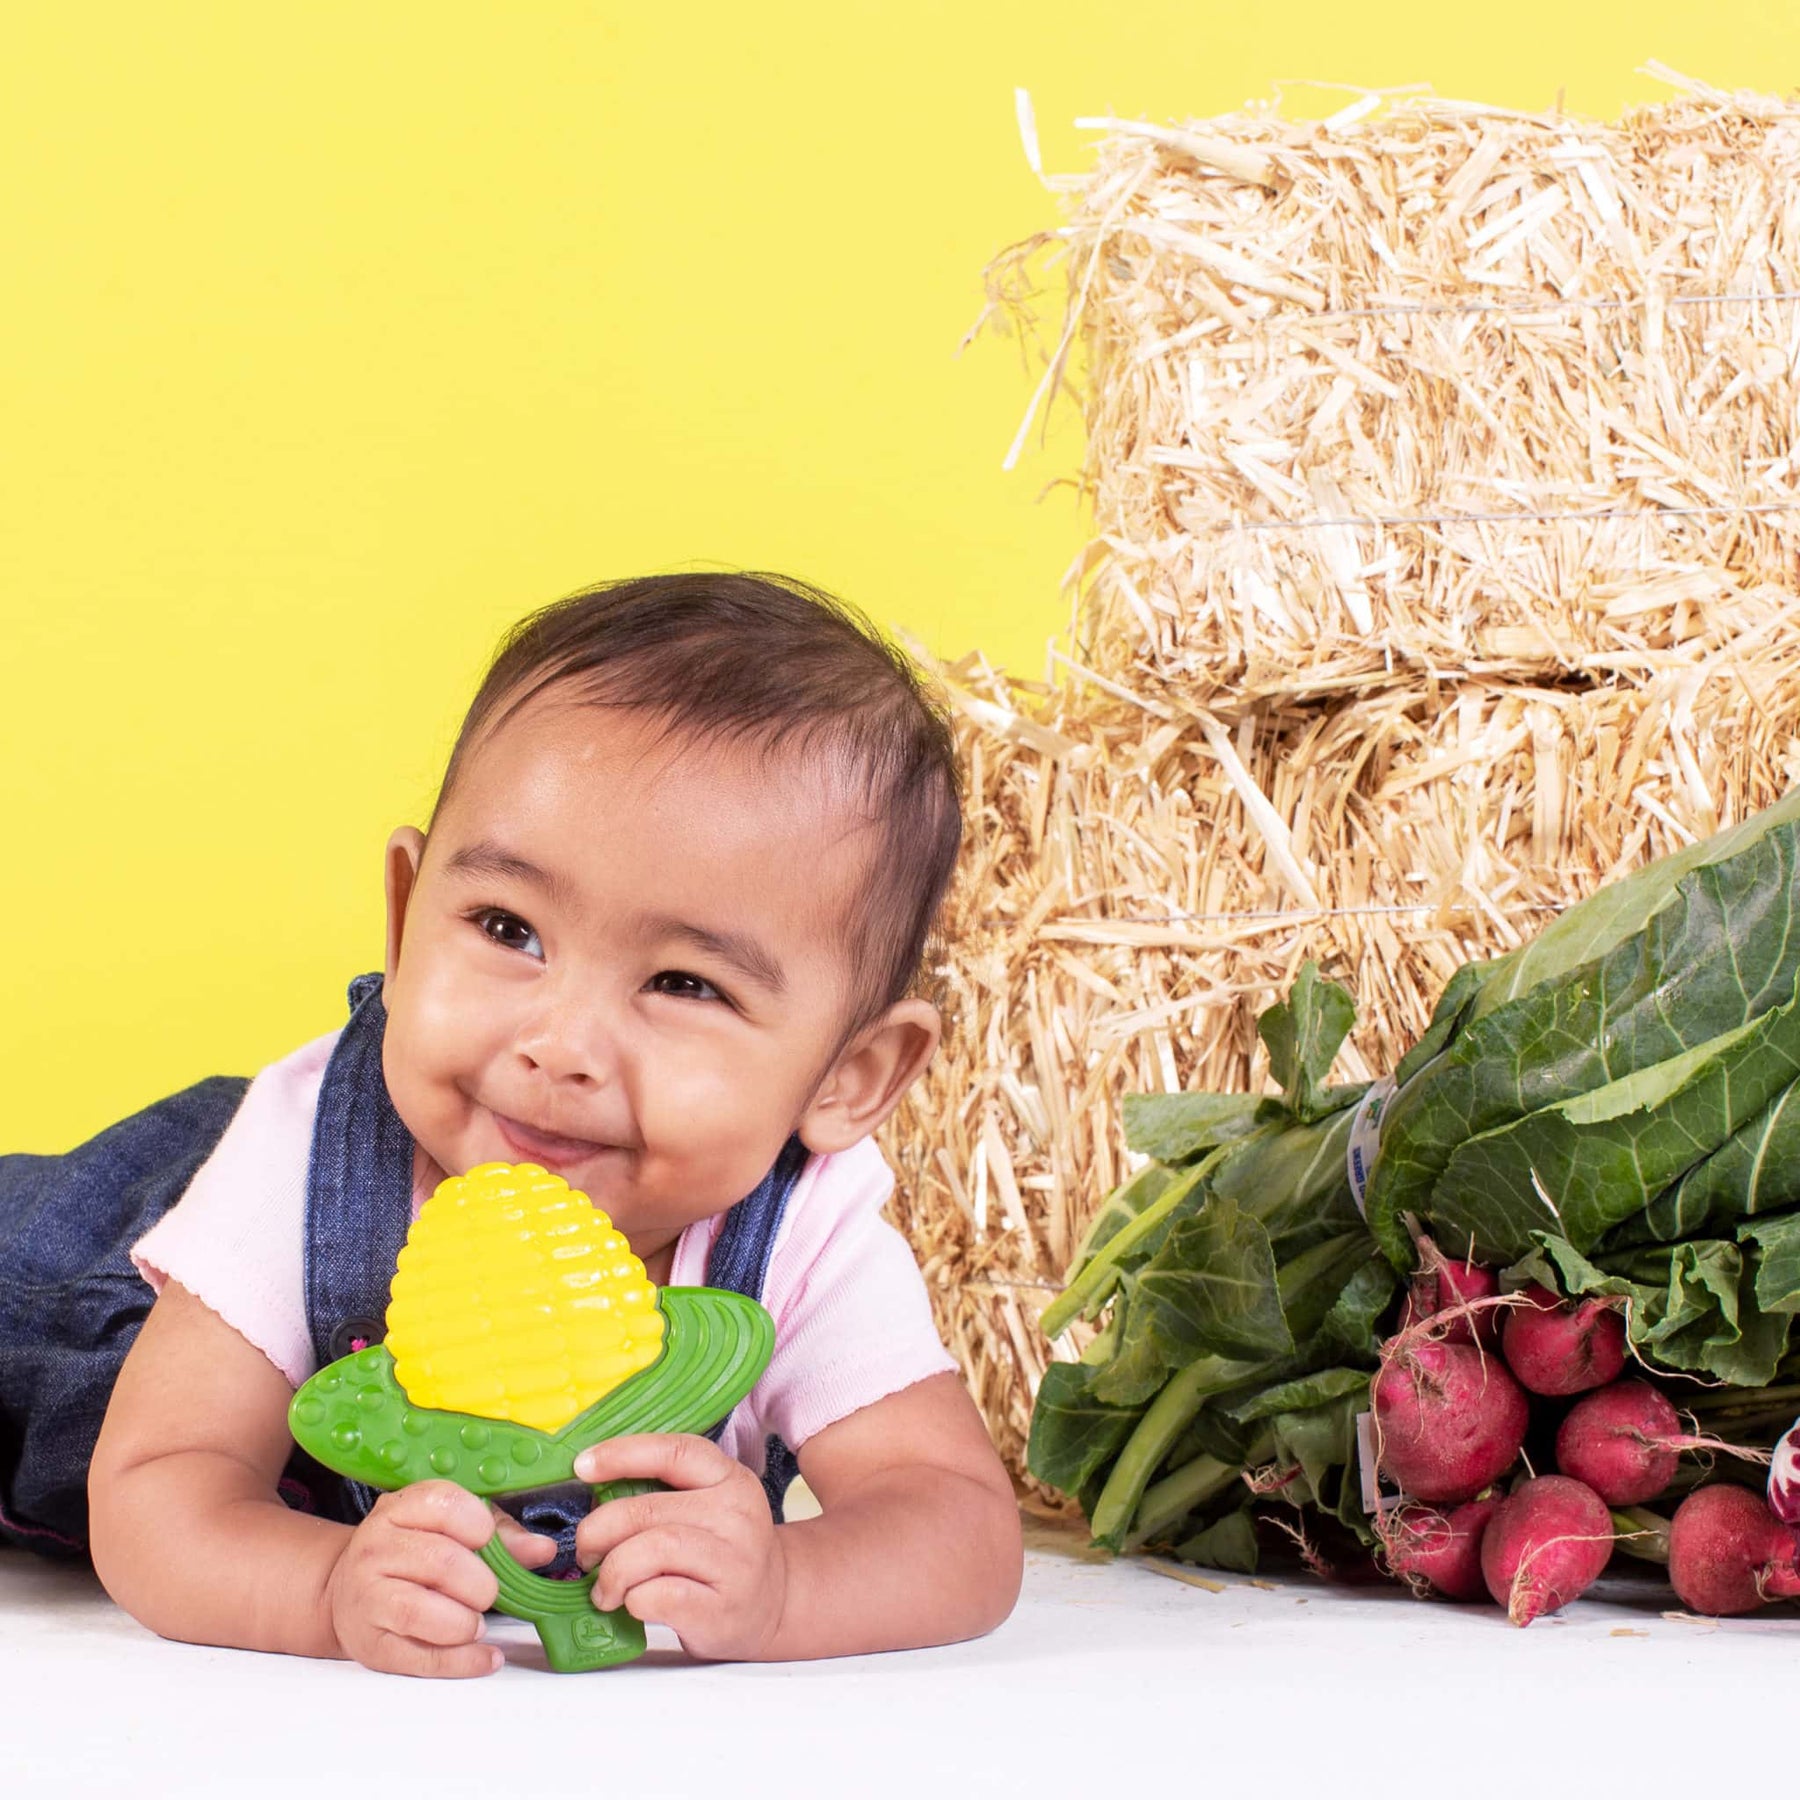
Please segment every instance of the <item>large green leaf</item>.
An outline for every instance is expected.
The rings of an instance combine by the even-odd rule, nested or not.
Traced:
[[[1182,1359],[1180,1348],[1174,1345],[1156,1328],[1155,1311],[1141,1300],[1136,1276],[1128,1273],[1120,1279],[1108,1325],[1106,1353],[1103,1359],[1088,1351],[1082,1359],[1093,1364],[1096,1372],[1088,1390],[1094,1399],[1111,1406],[1140,1407],[1148,1403],[1161,1388],[1171,1368]]]
[[[1254,1574],[1258,1566],[1259,1554],[1252,1514],[1244,1505],[1180,1543],[1174,1552],[1181,1561],[1226,1572]]]
[[[1265,1229],[1227,1197],[1215,1194],[1198,1215],[1175,1224],[1159,1254],[1132,1278],[1134,1286],[1127,1340],[1134,1332],[1155,1334],[1171,1367],[1204,1351],[1249,1361],[1280,1357],[1294,1348],[1282,1306],[1274,1257]]]
[[[1385,1323],[1399,1286],[1399,1278],[1371,1242],[1362,1245],[1367,1259],[1356,1265],[1322,1321],[1314,1342],[1319,1354],[1340,1356],[1369,1365],[1376,1361],[1387,1330]]]
[[[1800,1214],[1791,1214],[1747,1221],[1738,1227],[1738,1241],[1755,1245],[1758,1251],[1754,1293],[1756,1304],[1766,1314],[1789,1314],[1800,1312]]]
[[[1279,1491],[1284,1501],[1311,1506],[1339,1520],[1366,1540],[1373,1535],[1362,1511],[1354,1418],[1367,1407],[1367,1390],[1352,1388],[1317,1405],[1279,1414],[1269,1421],[1275,1444],[1275,1461],[1290,1477]]]
[[[1027,1466],[1037,1478],[1069,1494],[1077,1494],[1130,1436],[1143,1408],[1109,1405],[1095,1397],[1091,1388],[1101,1370],[1089,1365],[1054,1362],[1047,1368],[1034,1405],[1027,1451]]]
[[[1245,1136],[1263,1122],[1274,1103],[1253,1095],[1190,1092],[1125,1095],[1122,1112],[1126,1144],[1132,1151],[1149,1156],[1164,1164],[1182,1164]]]
[[[1800,1084],[1790,1084],[1703,1160],[1693,1166],[1652,1202],[1641,1218],[1628,1220],[1617,1229],[1608,1243],[1672,1242],[1715,1233],[1738,1218],[1755,1216],[1800,1205]]]
[[[1371,1377],[1370,1370],[1338,1367],[1321,1370],[1307,1376],[1277,1383],[1229,1402],[1221,1402],[1221,1407],[1235,1421],[1242,1424],[1320,1407],[1348,1396],[1359,1400],[1359,1409],[1366,1406]]]
[[[1279,1260],[1346,1232],[1368,1235],[1347,1180],[1346,1156],[1357,1090],[1331,1089],[1326,1094],[1335,1110],[1313,1123],[1270,1127],[1218,1153],[1206,1167],[1209,1191],[1229,1198],[1263,1225]]]
[[[1432,1216],[1435,1185],[1460,1146],[1497,1128],[1662,1063],[1725,1035],[1792,999],[1800,972],[1800,919],[1796,919],[1797,835],[1794,824],[1778,822],[1730,857],[1688,870],[1671,899],[1641,929],[1597,959],[1482,1012],[1470,1001],[1465,1022],[1436,1057],[1412,1073],[1387,1107],[1367,1195],[1369,1224],[1397,1266],[1411,1261],[1404,1215]]]
[[[1078,1317],[1095,1317],[1124,1274],[1152,1257],[1175,1220],[1198,1209],[1205,1201],[1204,1178],[1208,1162],[1176,1174],[1150,1164],[1110,1196],[1101,1218],[1090,1232],[1074,1262],[1064,1290],[1040,1317],[1040,1329],[1054,1339]]]
[[[1800,791],[1800,787],[1770,806],[1722,832],[1659,859],[1607,886],[1565,911],[1522,947],[1479,967],[1479,979],[1473,983],[1473,1013],[1478,1018],[1548,982],[1554,982],[1606,954],[1639,932],[1671,900],[1682,881],[1693,871],[1740,856],[1779,827],[1800,824]]]
[[[1430,1196],[1425,1220],[1458,1247],[1471,1244],[1481,1260],[1506,1260],[1525,1254],[1533,1231],[1555,1232],[1585,1254],[1612,1228],[1643,1211],[1663,1190],[1730,1139],[1800,1075],[1800,1003],[1790,994],[1787,1003],[1713,1040],[1618,1080],[1469,1139],[1454,1149]]]

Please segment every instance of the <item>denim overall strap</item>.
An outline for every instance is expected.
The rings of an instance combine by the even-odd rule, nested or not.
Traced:
[[[350,1016],[327,1063],[314,1124],[307,1181],[304,1270],[307,1323],[315,1358],[322,1366],[383,1337],[392,1277],[411,1222],[414,1143],[388,1096],[381,1060],[386,1014],[381,995],[382,975],[375,971],[349,983]],[[337,1478],[297,1452],[288,1477],[320,1509],[353,1522],[367,1513],[377,1496],[369,1487]]]
[[[381,1066],[386,1018],[379,973],[356,977],[348,989],[352,1013],[335,1046],[324,1076],[313,1133],[307,1184],[305,1266],[307,1320],[314,1352],[321,1366],[383,1335],[392,1277],[411,1222],[414,1143],[389,1098]]]
[[[761,1301],[772,1252],[790,1196],[808,1159],[808,1151],[797,1135],[791,1135],[770,1171],[757,1188],[731,1208],[710,1253],[707,1266],[707,1284]],[[765,1440],[765,1466],[762,1482],[776,1520],[781,1520],[786,1490],[798,1473],[797,1457],[780,1437],[772,1435]],[[721,1421],[707,1435],[717,1441],[727,1421]]]

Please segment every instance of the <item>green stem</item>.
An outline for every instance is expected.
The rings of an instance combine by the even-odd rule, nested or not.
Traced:
[[[1264,1365],[1210,1356],[1201,1358],[1175,1374],[1157,1396],[1123,1447],[1103,1488],[1092,1517],[1092,1542],[1098,1547],[1120,1551],[1145,1492],[1159,1466],[1209,1396],[1250,1381]]]
[[[1251,1441],[1237,1461],[1227,1463],[1204,1453],[1148,1487],[1139,1505],[1133,1526],[1123,1546],[1129,1552],[1163,1533],[1241,1478],[1246,1469],[1257,1466],[1274,1453],[1273,1435],[1265,1428]]]
[[[1122,1547],[1130,1552],[1158,1535],[1230,1485],[1241,1474],[1241,1465],[1225,1462],[1204,1453],[1147,1489],[1137,1512],[1135,1522]]]
[[[1611,1509],[1617,1547],[1622,1553],[1640,1560],[1666,1566],[1669,1561],[1670,1521],[1641,1507]]]
[[[1172,1184],[1158,1199],[1115,1233],[1056,1300],[1040,1315],[1040,1328],[1048,1339],[1058,1337],[1073,1321],[1104,1300],[1118,1279],[1118,1262],[1194,1192],[1205,1164]]]

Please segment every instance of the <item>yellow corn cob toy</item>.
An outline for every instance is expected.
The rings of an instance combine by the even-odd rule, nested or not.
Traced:
[[[578,1453],[604,1438],[632,1433],[704,1431],[726,1415],[759,1378],[773,1348],[773,1322],[757,1301],[710,1288],[657,1288],[603,1211],[539,1165],[489,1163],[441,1183],[412,1224],[392,1285],[386,1341],[337,1360],[306,1381],[289,1407],[290,1428],[303,1449],[342,1475],[383,1489],[445,1477],[480,1495],[514,1493],[570,1480]],[[643,1627],[622,1610],[602,1614],[591,1605],[592,1574],[580,1581],[549,1580],[527,1573],[494,1536],[480,1553],[499,1578],[498,1607],[537,1626],[550,1666],[560,1671],[601,1667],[642,1654]],[[593,1489],[595,1503],[656,1484],[624,1482]]]
[[[535,1166],[486,1163],[442,1183],[421,1209],[399,1257],[387,1318],[387,1341],[400,1385],[415,1405],[515,1421],[552,1433],[661,1355],[665,1324],[646,1270],[604,1212],[560,1178]]]

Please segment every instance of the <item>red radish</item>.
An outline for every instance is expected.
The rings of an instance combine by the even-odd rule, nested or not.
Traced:
[[[1641,1381],[1620,1381],[1586,1395],[1571,1408],[1556,1437],[1556,1464],[1563,1473],[1587,1484],[1610,1506],[1633,1506],[1661,1495],[1675,1475],[1681,1450],[1698,1441],[1684,1436],[1675,1407],[1657,1390]]]
[[[1491,1498],[1467,1502],[1446,1513],[1434,1507],[1405,1505],[1389,1518],[1383,1532],[1389,1565],[1396,1575],[1411,1582],[1422,1580],[1450,1599],[1472,1601],[1487,1597],[1479,1549],[1488,1523],[1500,1501]]]
[[[1594,1299],[1565,1303],[1547,1289],[1533,1284],[1522,1291],[1528,1303],[1509,1310],[1503,1330],[1503,1353],[1512,1372],[1527,1389],[1540,1395],[1557,1396],[1584,1392],[1613,1381],[1623,1369],[1626,1356],[1625,1324],[1616,1308],[1606,1300]]]
[[[1527,1398],[1499,1361],[1472,1347],[1439,1342],[1394,1340],[1372,1385],[1371,1398],[1380,1467],[1413,1499],[1441,1502],[1469,1501],[1513,1464],[1523,1442],[1529,1418]]]
[[[1548,1475],[1527,1480],[1499,1505],[1482,1539],[1481,1562],[1487,1588],[1515,1625],[1524,1626],[1574,1600],[1597,1579],[1610,1557],[1614,1539],[1611,1517],[1605,1502],[1586,1484],[1565,1476]]]
[[[1711,1615],[1744,1614],[1773,1599],[1800,1596],[1800,1543],[1794,1531],[1780,1522],[1755,1492],[1730,1484],[1713,1484],[1691,1493],[1674,1514],[1669,1545],[1669,1577],[1679,1598],[1691,1611]]]
[[[1446,1257],[1429,1238],[1418,1239],[1419,1260],[1398,1325],[1402,1333],[1427,1319],[1469,1303],[1489,1300],[1498,1293],[1498,1276],[1494,1270],[1468,1262],[1458,1262]],[[1440,1341],[1497,1347],[1501,1308],[1493,1307],[1462,1315],[1441,1327]]]

